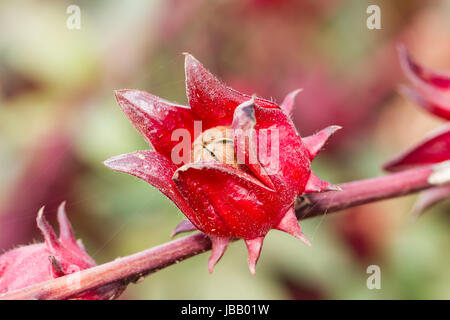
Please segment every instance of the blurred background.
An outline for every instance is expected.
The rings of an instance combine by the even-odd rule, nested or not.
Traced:
[[[400,151],[420,140],[430,130],[441,125],[443,121],[426,113],[398,93],[398,86],[406,81],[401,71],[395,49],[396,44],[403,42],[416,60],[429,67],[450,70],[450,1],[274,0],[182,0],[84,1],[17,0],[0,2],[0,251],[41,239],[34,222],[38,209],[44,204],[52,224],[58,203],[66,199],[69,217],[91,256],[100,264],[169,241],[169,234],[183,216],[173,204],[155,189],[135,177],[110,171],[101,162],[112,156],[148,147],[116,104],[112,90],[124,88],[139,89],[185,105],[184,52],[190,52],[227,84],[243,92],[256,94],[281,102],[285,94],[296,88],[305,89],[297,98],[294,120],[301,135],[308,135],[333,123],[342,127],[313,164],[314,171],[325,180],[338,183],[382,175],[381,164]],[[450,219],[448,202],[436,206],[414,223],[408,215],[416,196],[408,196],[302,221],[303,230],[312,243],[310,249],[294,238],[276,231],[269,233],[254,277],[248,272],[246,248],[242,241],[233,243],[211,276],[207,271],[207,254],[200,255],[151,275],[139,284],[130,286],[122,299],[450,299]],[[381,6],[381,31],[366,28],[367,8],[371,3]],[[381,267],[381,290],[368,290],[366,268],[373,263]],[[81,29],[68,30],[66,8],[73,3],[81,8]]]

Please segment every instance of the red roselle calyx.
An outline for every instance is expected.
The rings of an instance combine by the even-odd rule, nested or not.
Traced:
[[[401,88],[402,93],[407,96],[429,112],[446,120],[450,120],[450,74],[436,71],[421,66],[412,59],[403,45],[398,47],[400,63],[405,74],[412,84],[412,87],[406,86]],[[438,163],[450,160],[450,125],[447,124],[432,132],[422,141],[398,155],[383,166],[384,169],[390,171],[396,171],[415,166]],[[412,211],[413,216],[417,216],[436,203],[450,196],[450,188],[447,184],[423,192],[420,196]]]
[[[44,208],[40,208],[37,218],[37,225],[44,237],[45,242],[33,244],[16,248],[7,252],[0,256],[0,294],[19,289],[83,270],[92,267],[96,265],[95,261],[89,256],[80,240],[76,240],[72,228],[65,211],[65,205],[63,202],[58,209],[58,220],[60,227],[60,234],[59,239],[44,217]],[[118,297],[125,287],[121,285],[113,283],[113,284],[87,291],[71,299],[97,300],[112,299]],[[67,285],[78,285],[75,283],[70,283]]]
[[[450,74],[434,71],[421,66],[414,61],[409,55],[405,47],[399,46],[398,50],[400,62],[405,74],[414,86],[412,87],[403,87],[402,92],[428,111],[445,119],[450,120]],[[405,151],[384,165],[384,169],[391,171],[395,171],[403,169],[407,167],[421,165],[437,163],[450,159],[450,126],[447,124],[431,133],[423,140],[408,150]]]
[[[153,147],[154,151],[139,151],[114,157],[105,161],[105,165],[115,170],[131,174],[146,181],[157,188],[174,202],[188,219],[177,227],[175,233],[192,230],[192,226],[208,235],[212,241],[212,252],[208,264],[210,273],[233,238],[243,238],[248,248],[250,272],[254,273],[265,235],[269,230],[276,229],[286,232],[309,244],[301,230],[294,212],[294,203],[299,194],[340,189],[336,186],[321,180],[311,172],[311,162],[329,138],[340,127],[331,126],[310,137],[301,138],[289,117],[297,91],[289,94],[281,106],[271,101],[238,92],[224,85],[191,55],[187,54],[185,62],[187,96],[189,101],[189,107],[174,104],[145,92],[134,90],[116,90],[116,97],[120,106],[143,137]]]

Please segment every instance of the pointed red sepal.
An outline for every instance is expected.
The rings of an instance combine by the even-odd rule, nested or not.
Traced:
[[[169,236],[172,238],[181,233],[194,231],[198,229],[187,219],[185,219],[179,223],[175,228],[171,235]]]
[[[57,252],[60,246],[60,243],[53,229],[44,216],[44,207],[45,206],[41,207],[38,213],[36,221],[37,222],[37,226],[43,234],[47,248],[52,252]]]
[[[251,274],[254,275],[256,274],[256,264],[259,258],[263,243],[264,239],[264,237],[257,237],[257,238],[246,240],[245,241],[248,251],[248,263]]]
[[[137,151],[127,154],[125,154],[112,157],[104,162],[104,165],[116,171],[127,173],[137,177],[147,182],[158,189],[166,196],[175,203],[180,210],[187,215],[192,214],[191,209],[187,204],[185,200],[179,193],[172,180],[172,177],[177,168],[172,162],[160,153],[153,151]]]
[[[81,240],[77,240],[74,233],[72,226],[68,218],[66,213],[65,206],[66,202],[64,201],[59,205],[57,213],[57,217],[59,225],[59,242],[67,249],[71,251],[74,255],[78,255],[79,258],[83,260],[87,263],[91,265],[96,265],[95,261],[88,255]]]
[[[309,152],[311,160],[315,158],[316,156],[324,146],[325,144],[332,135],[338,130],[342,128],[342,127],[335,125],[326,128],[309,137],[302,138],[302,140],[306,147]]]
[[[298,93],[302,92],[304,90],[302,89],[298,89],[291,92],[286,96],[281,105],[281,109],[288,115],[292,115],[294,108],[295,99]]]
[[[207,128],[220,125],[230,125],[232,120],[234,110],[240,104],[251,99],[251,96],[239,92],[228,87],[219,80],[201,64],[198,60],[188,53],[185,53],[185,64],[186,86],[187,96],[191,107],[194,113],[207,123],[203,126]],[[261,98],[256,98],[256,102],[262,107],[271,108],[279,108],[275,103]]]
[[[66,202],[65,201],[60,204],[58,208],[58,210],[57,217],[60,228],[60,234],[59,236],[60,242],[69,245],[73,245],[78,247],[78,244],[74,234],[73,229],[70,222],[67,217],[66,211],[65,210],[65,206]]]
[[[328,182],[324,181],[319,178],[312,172],[311,173],[309,178],[304,192],[307,193],[312,193],[328,191],[341,191],[342,189],[338,186]]]
[[[392,159],[383,166],[384,169],[390,171],[396,171],[413,166],[431,164],[442,162],[450,159],[450,123],[433,131],[421,142]]]
[[[293,207],[291,207],[286,213],[281,220],[278,225],[275,229],[285,232],[297,238],[303,242],[308,246],[311,246],[311,244],[304,234],[302,232],[296,216],[295,211]]]
[[[115,91],[116,99],[120,107],[141,135],[154,149],[170,159],[172,150],[179,142],[177,139],[173,140],[172,135],[175,130],[180,129],[187,130],[193,139],[193,131],[194,119],[190,108],[170,102],[146,92],[137,90],[124,89]]]
[[[231,238],[216,237],[212,237],[212,252],[210,257],[208,261],[208,270],[210,274],[213,272],[214,267],[223,255],[227,247],[231,240]]]

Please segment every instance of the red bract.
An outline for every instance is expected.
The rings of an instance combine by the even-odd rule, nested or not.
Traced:
[[[20,247],[7,252],[0,257],[0,294],[26,287],[92,267],[96,265],[95,261],[91,258],[85,250],[81,242],[76,240],[71,226],[65,212],[64,203],[62,203],[58,210],[58,220],[60,227],[60,234],[59,239],[52,228],[45,219],[43,215],[44,208],[41,208],[37,217],[37,225],[44,237],[45,242]],[[110,299],[116,297],[122,292],[124,288],[116,284],[112,284],[107,286],[88,291],[72,299],[82,299],[91,300]],[[72,283],[69,285],[76,285],[76,283]]]
[[[118,104],[155,151],[140,151],[118,156],[105,161],[105,165],[115,170],[131,174],[146,181],[157,188],[177,205],[190,222],[183,222],[174,233],[191,230],[192,225],[212,238],[212,253],[208,263],[210,272],[223,254],[229,242],[234,238],[244,239],[248,248],[250,270],[254,274],[264,237],[270,229],[276,229],[289,233],[309,244],[300,229],[293,206],[296,197],[302,193],[338,190],[336,186],[321,180],[311,172],[311,162],[329,138],[339,127],[331,126],[310,137],[302,139],[296,130],[289,116],[296,92],[291,93],[280,107],[274,102],[240,93],[224,85],[191,55],[186,55],[185,65],[187,94],[190,107],[176,105],[145,92],[134,90],[120,90],[116,92]],[[262,134],[268,130],[278,133],[279,153],[274,171],[273,164],[260,160]],[[178,142],[172,140],[172,133],[181,127],[191,134],[189,143],[194,150],[194,157],[187,155],[185,163],[171,161]],[[220,136],[220,141],[209,138],[212,128],[222,134],[229,131],[233,134]],[[195,131],[195,121],[201,121],[202,127],[201,139],[192,135]],[[200,157],[195,156],[196,147],[203,151]],[[233,161],[223,161],[222,156]],[[235,162],[236,158],[244,160]]]
[[[408,167],[420,165],[439,163],[450,159],[450,125],[446,125],[430,133],[426,139],[408,150],[402,153],[384,165],[384,170],[395,171],[400,170]]]
[[[447,120],[450,120],[450,74],[434,71],[421,66],[411,59],[407,51],[403,46],[399,46],[399,53],[401,65],[407,77],[413,84],[414,88],[406,87],[402,89],[403,93],[409,97],[414,101],[427,110],[432,113]]]

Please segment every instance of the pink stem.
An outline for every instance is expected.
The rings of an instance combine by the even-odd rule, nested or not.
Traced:
[[[336,212],[340,210],[386,199],[398,197],[417,192],[432,187],[427,181],[428,177],[433,171],[432,167],[427,166],[399,172],[380,177],[351,182],[339,185],[343,191],[327,192],[306,195],[311,205],[301,210],[297,210],[297,218],[302,219],[326,213]]]
[[[207,236],[199,232],[132,255],[125,257],[85,270],[1,295],[0,299],[67,299],[84,291],[115,282],[126,284],[137,281],[149,274],[193,256],[205,252],[211,248],[211,242]],[[354,206],[409,194],[432,187],[427,181],[429,176],[433,171],[431,167],[421,167],[376,178],[341,184],[342,191],[337,191],[307,195],[307,201],[297,209],[297,216],[301,219],[312,217],[320,214],[334,212]]]

